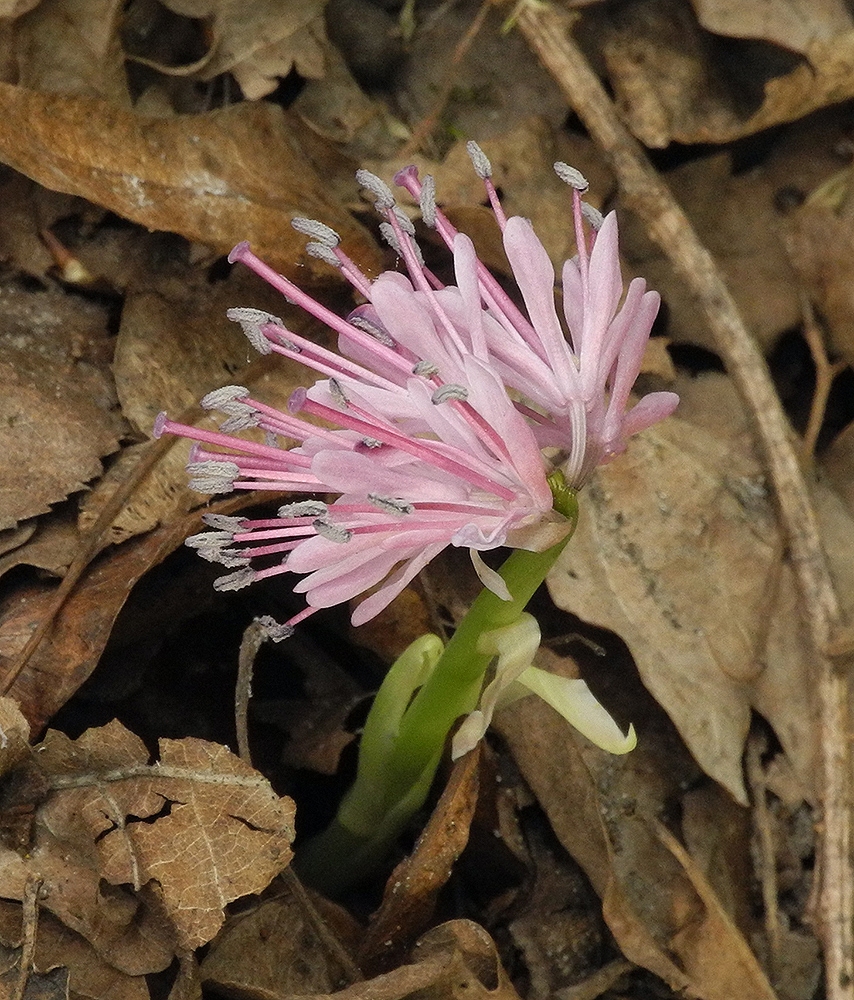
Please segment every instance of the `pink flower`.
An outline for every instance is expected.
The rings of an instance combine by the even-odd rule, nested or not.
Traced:
[[[396,181],[420,199],[424,221],[436,228],[453,252],[456,285],[445,285],[423,265],[412,225],[381,180],[361,170],[357,177],[376,196],[386,238],[402,257],[409,275],[388,271],[371,282],[338,246],[338,234],[317,221],[295,220],[294,227],[312,238],[307,250],[339,268],[366,301],[343,320],[239,245],[231,254],[339,334],[337,353],[288,331],[280,319],[252,309],[229,310],[258,351],[292,357],[324,376],[310,389],[295,392],[286,414],[250,397],[247,389],[234,385],[211,393],[201,402],[227,416],[219,432],[209,432],[158,417],[154,435],[170,432],[196,441],[188,468],[198,491],[212,493],[257,489],[310,495],[281,507],[276,517],[261,520],[207,515],[210,530],[188,540],[204,557],[235,569],[217,582],[218,589],[234,589],[286,571],[304,575],[293,589],[306,594],[308,607],[289,621],[289,627],[320,608],[342,603],[376,588],[353,612],[354,625],[368,620],[385,607],[430,560],[448,545],[468,546],[482,581],[507,600],[506,584],[476,554],[503,545],[541,551],[565,537],[572,526],[555,508],[550,481],[579,488],[595,466],[623,450],[628,436],[671,413],[678,399],[673,393],[654,393],[625,410],[660,298],[638,278],[630,284],[623,306],[615,217],[603,221],[579,199],[584,179],[561,163],[555,168],[572,186],[578,257],[564,265],[564,310],[571,341],[563,333],[553,300],[554,269],[527,220],[503,216],[484,155],[471,143],[472,158],[487,187],[528,316],[522,313],[476,256],[473,246],[436,207],[431,178],[419,181],[414,167],[401,172]],[[250,426],[267,431],[266,444],[236,436]],[[583,224],[584,214],[595,223],[588,237]],[[324,419],[332,429],[309,422],[304,416]],[[298,441],[294,447],[280,447],[278,438]],[[316,497],[338,494],[331,504]]]
[[[574,225],[578,255],[563,266],[563,312],[569,336],[565,334],[554,303],[555,271],[528,219],[504,216],[492,181],[490,163],[475,143],[469,143],[469,152],[486,188],[503,236],[504,247],[528,315],[523,314],[476,257],[470,240],[456,230],[436,206],[431,178],[421,183],[413,166],[400,172],[394,180],[421,201],[423,219],[435,228],[453,253],[458,287],[436,292],[436,298],[459,332],[471,331],[466,349],[479,351],[507,385],[520,392],[528,404],[518,407],[530,419],[541,446],[560,449],[554,464],[561,465],[568,484],[578,490],[596,466],[608,461],[625,449],[628,438],[674,412],[679,396],[670,392],[652,392],[627,410],[629,395],[639,372],[645,348],[661,299],[640,277],[630,282],[622,307],[623,287],[619,258],[617,220],[613,212],[604,218],[580,199],[588,184],[580,173],[562,162],[554,164],[557,174],[572,187]]]
[[[217,590],[237,589],[259,579],[287,572],[307,574],[293,589],[306,594],[309,607],[287,623],[291,626],[317,609],[344,602],[380,585],[353,613],[354,625],[368,620],[385,607],[430,560],[449,544],[469,547],[482,581],[509,600],[503,581],[473,553],[506,544],[539,550],[557,542],[572,526],[554,510],[543,458],[530,426],[512,404],[498,378],[474,357],[462,366],[467,385],[435,385],[424,375],[383,385],[369,372],[349,363],[334,377],[295,393],[286,414],[251,398],[245,387],[229,386],[209,394],[201,403],[229,415],[222,432],[210,432],[158,417],[154,436],[167,432],[196,440],[188,469],[195,488],[211,494],[239,489],[288,491],[313,495],[340,494],[332,504],[313,499],[285,504],[274,518],[257,520],[208,514],[204,520],[214,529],[187,540],[206,558],[236,569],[216,582]],[[275,348],[292,337],[273,318],[236,312],[254,339],[265,337]],[[289,449],[242,439],[232,433],[250,425],[302,443]],[[303,419],[298,412],[336,423],[339,429],[324,429]]]

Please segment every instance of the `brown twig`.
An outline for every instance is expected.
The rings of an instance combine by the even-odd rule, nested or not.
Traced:
[[[243,761],[251,766],[252,762],[248,738],[248,706],[251,695],[251,686],[255,660],[261,647],[269,635],[263,624],[256,620],[245,629],[241,642],[238,657],[238,670],[235,694],[235,719],[238,754]]]
[[[125,481],[121,482],[103,507],[92,526],[82,535],[77,553],[53,595],[49,608],[0,682],[0,696],[8,694],[16,681],[47,637],[67,600],[93,560],[108,544],[108,532],[116,518],[126,506],[132,496],[170,449],[178,442],[178,438],[168,437],[158,441],[150,440],[142,457]],[[250,371],[260,374],[269,366],[268,360],[263,357],[251,362],[237,375],[245,378]],[[205,413],[200,407],[196,404],[181,414],[179,419],[186,423],[193,423]],[[249,506],[253,500],[247,495],[239,506]]]
[[[400,158],[405,159],[419,150],[435,127],[448,101],[456,81],[458,67],[471,46],[485,19],[492,0],[483,0],[469,27],[456,46],[448,67],[444,83],[438,97],[425,117],[419,122],[410,138],[398,154]]]
[[[809,419],[802,443],[801,454],[805,460],[812,459],[824,418],[829,396],[835,377],[848,366],[848,361],[842,360],[832,363],[828,357],[823,335],[816,320],[814,311],[810,302],[805,297],[802,302],[803,330],[815,367],[815,387],[811,403]]]
[[[822,835],[821,935],[829,1000],[854,1000],[854,892],[850,862],[851,839],[850,756],[847,671],[843,667],[852,660],[852,650],[821,543],[819,529],[808,486],[798,460],[795,441],[762,356],[747,329],[710,253],[700,242],[689,221],[647,159],[641,146],[622,124],[612,102],[570,34],[568,20],[556,7],[533,0],[518,10],[517,25],[530,46],[557,81],[569,103],[610,160],[618,180],[622,201],[644,221],[653,240],[660,246],[696,297],[733,381],[751,415],[776,494],[780,517],[801,596],[803,614],[815,651],[814,671],[820,720],[820,794],[823,814]]]
[[[767,740],[760,733],[752,732],[749,736],[745,754],[746,772],[751,791],[753,827],[758,857],[756,874],[760,883],[763,903],[765,928],[769,951],[767,964],[769,977],[776,987],[782,952],[782,928],[779,909],[777,869],[765,774],[761,758],[767,747]]]
[[[22,1000],[25,994],[30,975],[34,968],[37,930],[38,922],[38,901],[43,881],[42,877],[37,875],[29,875],[25,884],[22,905],[23,938],[20,965],[19,976],[14,989],[10,995],[10,1000]]]

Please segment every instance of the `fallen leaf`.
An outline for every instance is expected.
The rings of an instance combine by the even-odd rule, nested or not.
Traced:
[[[476,748],[455,763],[447,784],[427,824],[411,854],[397,865],[387,881],[382,903],[372,918],[371,924],[361,943],[358,956],[360,966],[373,971],[387,969],[396,964],[418,934],[422,933],[434,912],[439,892],[449,879],[453,866],[466,846],[477,800],[479,781],[480,748]]]
[[[839,214],[824,206],[808,202],[790,217],[787,244],[791,260],[801,284],[802,294],[807,295],[826,325],[830,353],[854,365],[854,294],[852,290],[853,270],[851,260],[854,250],[854,222],[846,211]]]
[[[41,909],[39,913],[34,964],[37,973],[47,973],[51,970],[73,977],[74,997],[91,998],[95,1000],[151,1000],[144,976],[129,975],[118,970],[102,959],[85,939],[67,928],[46,909]],[[18,952],[21,940],[21,905],[0,899],[0,943]],[[19,974],[17,966],[13,974],[16,980]]]
[[[843,0],[819,0],[802,9],[784,0],[768,0],[760,6],[740,3],[736,0],[691,0],[699,21],[710,32],[736,38],[756,38],[808,55],[814,43],[828,41],[853,29],[854,21]]]
[[[802,29],[785,48],[800,48],[800,54],[770,46],[729,43],[730,60],[721,59],[722,39],[718,35],[715,46],[689,6],[677,0],[651,0],[647,3],[621,7],[618,16],[593,10],[583,30],[599,44],[619,110],[634,134],[648,147],[663,148],[672,143],[724,143],[755,134],[776,125],[800,119],[811,112],[854,96],[854,30],[850,13],[837,6],[839,16],[826,18],[824,24],[812,15],[813,6],[800,8],[783,2],[763,4],[758,17],[773,10],[787,10],[791,17],[800,19]],[[744,18],[741,32],[753,40],[757,17],[751,26]],[[709,13],[714,0],[696,1],[701,13]],[[740,12],[751,5],[738,5]],[[837,30],[845,22],[847,30]]]
[[[191,530],[181,521],[130,542],[90,566],[64,604],[47,636],[33,655],[26,668],[12,685],[10,693],[17,700],[32,728],[39,731],[91,674],[98,662],[109,637],[113,622],[127,599],[133,583],[177,547]],[[53,612],[55,587],[31,584],[23,586],[0,602],[0,678],[6,676],[35,630]]]
[[[29,566],[36,567],[58,577],[62,577],[77,553],[80,543],[80,537],[73,515],[63,512],[29,523],[34,531],[30,538],[0,557],[0,576],[17,566]]]
[[[674,418],[633,439],[621,460],[599,469],[582,497],[579,529],[548,580],[554,603],[620,635],[633,653],[645,685],[667,711],[704,770],[722,783],[741,802],[745,802],[741,758],[750,718],[751,684],[761,675],[763,649],[782,561],[782,546],[759,468],[749,460],[736,462],[730,449],[699,429]]]
[[[642,710],[638,748],[626,757],[614,758],[569,730],[564,720],[536,698],[526,698],[499,713],[495,724],[508,744],[525,778],[546,813],[560,843],[581,864],[602,900],[605,919],[625,957],[665,980],[672,989],[707,1000],[732,1000],[733,993],[722,991],[721,983],[729,976],[739,980],[738,996],[748,1000],[772,1000],[774,995],[740,931],[731,920],[694,864],[687,878],[683,859],[664,847],[658,832],[658,818],[687,784],[691,766],[683,749],[663,718],[648,706]]]
[[[324,73],[326,41],[323,12],[327,0],[254,0],[248,3],[244,0],[165,0],[165,6],[183,16],[206,20],[210,26],[211,45],[206,57],[190,69],[190,74],[196,79],[209,80],[226,72],[233,75],[247,100],[256,100],[272,92],[280,80],[294,69],[303,77],[318,77]],[[176,73],[176,68],[162,67],[165,72]]]
[[[0,292],[5,324],[0,339],[0,380],[3,386],[0,410],[0,528],[12,527],[19,521],[47,511],[50,505],[78,490],[101,472],[101,457],[117,449],[122,425],[114,411],[115,397],[107,372],[75,358],[75,337],[103,337],[107,319],[103,308],[54,290],[35,295],[7,287]]]
[[[119,34],[120,21],[125,4],[118,0],[60,0],[52,3],[40,3],[30,12],[16,21],[14,46],[18,71],[16,83],[28,90],[78,94],[103,98],[118,106],[130,107],[131,102]]]
[[[226,254],[240,240],[247,240],[271,266],[303,284],[318,279],[329,281],[330,269],[305,253],[305,238],[291,230],[290,220],[298,215],[319,219],[337,230],[349,254],[370,274],[378,270],[379,252],[360,225],[333,200],[299,144],[300,124],[287,112],[270,103],[241,103],[208,114],[177,116],[169,119],[141,116],[96,99],[34,92],[0,83],[0,110],[7,125],[0,136],[0,159],[49,188],[80,195],[150,229],[174,232]]]
[[[73,740],[53,730],[35,750],[31,763],[46,779],[47,795],[37,809],[34,842],[26,858],[6,849],[0,857],[0,878],[4,898],[19,898],[28,872],[38,873],[44,880],[40,902],[69,928],[86,938],[104,960],[132,976],[164,968],[174,954],[189,951],[210,940],[224,921],[224,907],[236,898],[261,891],[290,862],[294,808],[291,800],[277,797],[264,777],[221,746],[196,739],[161,740],[159,760],[151,764],[144,744],[116,721]]]
[[[257,987],[253,994],[266,1000],[393,1000],[519,1000],[499,960],[494,943],[483,928],[469,920],[453,920],[429,931],[417,943],[408,963],[389,972],[330,993],[295,993],[279,980],[268,989]],[[227,993],[231,989],[239,990],[242,974],[235,974],[234,968],[223,968],[217,979],[208,981]]]
[[[229,921],[214,941],[201,966],[202,981],[209,986],[220,986],[254,996],[312,995],[332,993],[344,983],[351,981],[351,970],[342,963],[340,954],[330,946],[328,933],[318,934],[317,922],[307,911],[303,902],[287,890],[273,899],[265,900],[250,912],[242,914]]]

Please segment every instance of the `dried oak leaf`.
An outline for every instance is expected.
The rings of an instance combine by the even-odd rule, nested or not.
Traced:
[[[51,628],[10,690],[34,730],[41,729],[89,676],[101,657],[115,619],[128,597],[132,587],[141,576],[171,553],[199,523],[194,518],[192,527],[184,520],[173,522],[127,544],[94,562],[85,572],[53,621]],[[18,589],[0,602],[0,678],[10,670],[33,633],[45,618],[55,613],[54,586],[33,584]]]
[[[30,90],[77,94],[104,98],[117,105],[130,107],[131,101],[119,35],[119,23],[126,5],[120,0],[61,0],[51,3],[39,3],[36,8],[18,20],[15,25],[12,57],[17,68],[16,83]]]
[[[323,12],[327,0],[250,0],[165,0],[165,6],[183,16],[206,20],[210,26],[211,45],[205,58],[185,70],[186,74],[206,81],[228,71],[234,76],[247,100],[255,100],[273,92],[279,80],[294,69],[302,76],[312,78],[324,75],[326,40]],[[176,67],[163,67],[164,71],[176,75]]]
[[[224,922],[224,907],[238,897],[263,890],[290,862],[294,807],[291,800],[277,796],[265,778],[222,746],[197,739],[160,740],[160,760],[150,765],[143,743],[116,721],[100,729],[87,731],[76,741],[51,730],[39,750],[37,761],[50,782],[52,792],[39,812],[39,824],[50,837],[49,844],[91,865],[96,875],[111,885],[144,889],[154,896],[174,929],[176,951],[191,950],[210,940]],[[33,862],[43,861],[37,833]],[[51,907],[50,885],[44,905]]]
[[[548,817],[557,839],[582,867],[602,900],[605,919],[625,957],[665,980],[673,990],[706,1000],[774,1000],[766,977],[736,924],[727,916],[703,873],[663,844],[658,829],[658,817],[672,806],[691,779],[692,762],[661,712],[643,705],[639,745],[631,754],[617,758],[595,747],[568,727],[563,719],[537,698],[526,698],[499,713],[496,724],[521,772]],[[716,818],[724,826],[728,820],[724,809]],[[729,799],[728,811],[744,812]],[[730,988],[733,982],[740,984],[735,994]]]
[[[0,135],[0,159],[49,188],[79,195],[151,229],[173,232],[226,253],[240,240],[249,240],[255,251],[275,268],[303,284],[321,277],[328,282],[330,269],[305,253],[305,238],[294,232],[288,223],[296,216],[319,218],[338,231],[351,256],[368,272],[378,270],[380,252],[361,226],[328,195],[324,183],[300,145],[301,124],[280,107],[265,102],[239,104],[202,115],[185,115],[167,119],[143,116],[91,98],[41,93],[0,83],[0,111],[6,124]]]
[[[736,436],[727,440],[674,418],[633,440],[621,459],[599,470],[583,495],[579,529],[548,580],[554,603],[592,623],[618,633],[629,646],[646,687],[668,713],[700,765],[744,804],[747,800],[742,774],[742,754],[752,706],[764,710],[809,789],[817,738],[810,709],[812,698],[798,619],[785,606],[794,593],[783,560],[783,546],[759,464]]]
[[[33,967],[36,973],[47,973],[53,970],[66,970],[75,998],[92,998],[96,1000],[151,1000],[144,976],[130,975],[120,971],[101,958],[83,937],[70,930],[44,908],[39,911]],[[21,905],[0,899],[0,942],[7,948],[17,950],[16,963],[20,953],[22,930]]]
[[[401,965],[389,972],[330,993],[293,992],[292,983],[279,980],[264,986],[255,986],[256,978],[250,979],[249,988],[243,992],[246,970],[221,963],[214,965],[216,976],[206,975],[206,982],[229,995],[263,997],[267,1000],[345,1000],[492,1000],[518,1000],[518,996],[500,962],[494,942],[483,928],[469,920],[453,920],[436,927],[421,938],[413,949],[409,964]]]
[[[46,512],[52,503],[62,500],[101,472],[101,457],[116,450],[122,425],[114,409],[114,392],[108,372],[75,358],[75,338],[101,335],[107,321],[103,308],[53,290],[36,293],[7,288],[0,290],[5,325],[0,336],[0,466],[0,529],[11,528],[20,520]]]
[[[746,20],[734,31],[732,21],[711,17],[712,0],[694,3],[701,15],[709,20],[701,24],[690,7],[679,0],[651,0],[645,3],[622,6],[616,16],[594,11],[586,28],[600,46],[620,112],[635,135],[646,145],[660,149],[671,143],[726,143],[805,116],[809,113],[854,96],[854,18],[840,5],[820,5],[835,10],[823,22],[811,5],[797,6],[783,1],[761,4],[762,13],[773,7],[803,12],[802,29],[784,49],[765,43],[760,24]],[[724,47],[721,39],[710,45],[709,26],[753,41],[748,50],[745,42]],[[767,31],[768,41],[778,41],[779,26]],[[740,4],[738,9],[760,11],[761,5]],[[721,49],[730,57],[721,59]]]

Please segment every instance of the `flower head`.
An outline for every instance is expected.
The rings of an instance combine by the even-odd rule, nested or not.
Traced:
[[[233,589],[285,571],[305,575],[294,589],[307,595],[308,607],[290,621],[291,626],[317,609],[347,601],[375,588],[352,615],[356,625],[376,615],[446,545],[467,546],[483,583],[507,600],[505,584],[476,554],[502,545],[541,551],[559,542],[573,527],[561,502],[561,486],[577,490],[595,466],[623,450],[628,436],[672,412],[678,399],[671,393],[653,393],[627,411],[626,407],[660,298],[638,278],[631,283],[623,302],[615,216],[602,219],[579,199],[584,178],[563,163],[555,166],[572,188],[578,255],[563,267],[565,335],[555,307],[553,267],[527,219],[504,217],[484,154],[472,143],[470,152],[493,205],[527,316],[477,258],[471,239],[456,231],[436,205],[432,179],[419,180],[414,167],[400,172],[395,181],[420,199],[423,220],[437,230],[452,252],[456,284],[446,286],[424,265],[411,223],[380,178],[360,170],[358,180],[374,195],[386,238],[402,258],[408,274],[387,271],[371,282],[340,247],[337,233],[314,220],[295,220],[294,227],[310,237],[308,252],[337,266],[366,301],[345,319],[327,309],[239,244],[229,258],[242,262],[338,334],[338,352],[330,351],[288,330],[280,319],[253,309],[229,310],[256,349],[296,359],[322,376],[310,389],[295,392],[285,413],[252,398],[247,389],[234,385],[212,392],[201,402],[227,416],[218,433],[159,418],[155,428],[195,440],[189,467],[195,488],[208,494],[258,488],[307,495],[280,508],[276,517],[258,520],[208,515],[209,530],[188,540],[204,557],[235,570],[217,581],[218,589]],[[268,432],[265,444],[237,435],[250,426]]]

